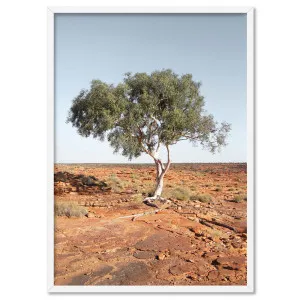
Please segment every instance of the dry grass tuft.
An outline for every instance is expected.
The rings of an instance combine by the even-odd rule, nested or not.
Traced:
[[[190,198],[191,191],[189,189],[182,187],[177,187],[175,188],[167,190],[167,188],[164,193],[163,191],[163,196],[167,198],[173,198],[179,200],[189,200]]]
[[[125,187],[126,189],[127,183],[127,182],[122,180],[115,175],[116,174],[111,174],[107,180],[106,183],[111,187],[113,191],[118,193],[124,190]]]
[[[198,195],[194,195],[190,197],[190,200],[204,202],[202,203],[207,203],[211,202],[212,198],[209,194],[202,194]]]
[[[238,195],[234,196],[233,200],[231,201],[238,203],[242,202],[243,200],[246,201],[247,201],[247,195],[245,194],[241,195]]]
[[[86,215],[87,215],[88,211],[83,207],[79,206],[77,203],[71,202],[64,202],[60,203],[56,203],[55,206],[55,215],[58,216],[77,217],[82,217]]]
[[[136,194],[132,196],[131,195],[131,200],[135,202],[143,202],[144,198],[142,194]]]

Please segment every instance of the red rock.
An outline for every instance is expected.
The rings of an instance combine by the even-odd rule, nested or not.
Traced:
[[[165,257],[165,254],[161,253],[157,256],[159,260],[161,260],[165,259],[166,255]]]
[[[153,210],[142,203],[136,204],[129,200],[137,188],[145,188],[142,182],[146,176],[149,180],[144,183],[151,183],[154,179],[145,174],[149,167],[116,166],[92,167],[86,166],[81,169],[64,165],[55,165],[55,171],[70,171],[78,176],[80,172],[85,176],[93,176],[103,179],[107,178],[113,173],[120,173],[119,178],[128,182],[127,194],[124,189],[120,194],[95,189],[86,186],[77,194],[71,193],[73,185],[55,184],[55,191],[60,190],[60,196],[55,197],[55,201],[71,201],[92,204],[91,212],[103,218],[73,218],[55,217],[55,283],[65,285],[71,284],[90,285],[226,285],[239,285],[247,283],[246,254],[247,231],[246,224],[246,203],[235,204],[224,200],[225,193],[229,195],[226,189],[218,193],[219,197],[214,198],[214,202],[208,205],[174,200],[168,211],[136,218],[136,222],[132,222],[130,218],[120,219],[118,217],[131,215]],[[219,175],[222,186],[230,188],[240,188],[241,184],[234,185],[231,179],[238,177],[243,179],[242,186],[246,185],[246,164],[226,164],[226,173],[223,169],[223,164],[213,164],[211,165],[182,165],[171,168],[166,178],[166,187],[173,188],[184,180],[186,186],[195,186],[195,193],[210,193],[212,187],[202,187],[206,184],[213,185]],[[244,233],[236,234],[229,230],[220,228],[220,241],[214,243],[204,236],[212,231],[207,226],[187,219],[195,216],[203,218],[220,220]],[[205,177],[190,176],[195,171],[208,170]],[[240,238],[242,249],[232,247],[231,243],[237,242]],[[131,181],[131,174],[136,174],[136,184]],[[221,244],[226,241],[230,248],[226,249]],[[227,261],[217,260],[222,256],[227,257]],[[240,260],[231,258],[245,256]],[[181,214],[185,211],[194,214]],[[232,240],[227,239],[231,232]],[[194,208],[199,204],[201,208]],[[176,209],[177,205],[183,209]],[[162,260],[158,258],[160,252]],[[233,217],[239,216],[240,220]],[[100,268],[105,265],[110,267]]]
[[[89,212],[87,215],[88,218],[95,218],[95,215],[93,213]]]
[[[171,267],[170,270],[169,270],[172,275],[179,275],[187,273],[192,271],[196,269],[194,264],[186,262],[180,262],[176,265]]]
[[[134,252],[133,256],[139,259],[147,259],[154,258],[156,255],[156,253],[152,251],[137,251],[135,252]]]
[[[219,276],[219,272],[217,270],[213,270],[209,272],[208,277],[210,280],[214,280],[218,278]]]
[[[136,249],[143,250],[164,251],[165,249],[174,250],[191,250],[193,249],[193,245],[191,243],[189,238],[184,236],[175,236],[175,235],[165,231],[161,231],[151,236],[144,240],[139,242],[135,245]]]
[[[198,275],[193,273],[189,274],[187,278],[189,278],[194,281],[198,280]]]
[[[215,265],[220,265],[224,268],[230,270],[239,270],[243,268],[245,268],[246,261],[246,257],[244,256],[236,256],[232,257],[221,257],[217,258],[214,262]]]

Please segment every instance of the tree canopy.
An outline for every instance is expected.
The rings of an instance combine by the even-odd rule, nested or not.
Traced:
[[[188,140],[205,148],[213,153],[226,145],[226,139],[231,126],[225,122],[218,124],[211,114],[207,114],[204,108],[204,98],[200,93],[200,82],[194,81],[191,74],[177,75],[171,69],[155,71],[150,74],[144,73],[126,73],[123,82],[116,85],[109,84],[99,80],[92,80],[89,90],[82,90],[72,103],[67,121],[77,128],[78,133],[85,137],[92,136],[101,140],[107,139],[115,152],[120,152],[131,160],[144,152],[156,159],[158,151],[161,145],[166,146],[169,154],[169,146],[183,140]]]

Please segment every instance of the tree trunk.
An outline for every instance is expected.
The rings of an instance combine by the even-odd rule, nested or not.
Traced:
[[[154,198],[156,199],[161,197],[162,192],[163,188],[163,183],[164,177],[169,168],[170,164],[170,159],[168,162],[166,167],[162,164],[160,160],[156,159],[155,162],[157,171],[156,178],[156,188],[153,197]]]
[[[156,175],[156,182],[158,185],[159,179],[163,171],[161,166],[158,161],[159,160],[155,160],[156,168],[156,172],[157,170]]]
[[[162,174],[157,178],[157,183],[155,191],[153,197],[156,198],[160,198],[162,193],[163,187],[163,183],[164,173],[160,173]]]
[[[158,151],[154,152],[151,153],[151,156],[154,160],[156,167],[156,172],[157,170],[156,177],[156,188],[154,193],[152,197],[149,197],[145,198],[144,203],[150,205],[150,203],[158,199],[162,200],[161,193],[162,195],[164,177],[167,172],[169,168],[171,163],[168,144],[166,147],[168,152],[168,160],[166,166],[162,163],[160,159],[158,159]]]

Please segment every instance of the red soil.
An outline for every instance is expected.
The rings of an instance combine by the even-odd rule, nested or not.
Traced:
[[[131,215],[152,211],[156,209],[143,204],[141,193],[149,188],[155,180],[155,166],[131,165],[86,165],[55,165],[55,172],[62,171],[96,177],[100,180],[107,181],[112,173],[123,182],[117,192],[96,190],[78,191],[64,183],[57,183],[65,192],[55,196],[55,203],[70,201],[84,205],[89,213],[88,217],[55,217],[55,285],[247,285],[247,201],[232,202],[236,196],[247,194],[247,175],[246,164],[179,164],[172,166],[165,178],[165,191],[171,195],[174,188],[184,188],[189,190],[192,195],[210,194],[212,198],[208,204],[197,200],[179,200],[171,197],[171,204],[157,213],[148,214],[132,219]]]

